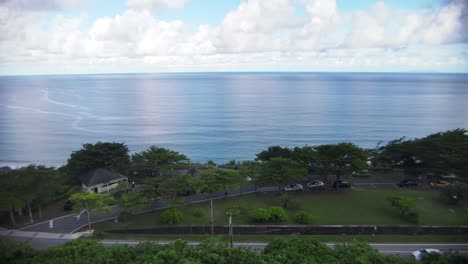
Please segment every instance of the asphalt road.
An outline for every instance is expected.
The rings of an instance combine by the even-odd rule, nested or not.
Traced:
[[[370,246],[384,254],[393,255],[407,256],[411,256],[411,253],[414,251],[426,248],[431,248],[438,249],[444,252],[457,252],[464,255],[468,255],[468,244],[387,244],[380,243],[376,244],[369,244]],[[268,244],[261,242],[244,242],[240,243],[234,243],[234,247],[247,247],[253,249],[262,249]],[[114,241],[106,240],[101,242],[106,246],[110,246],[118,244],[126,244],[131,246],[135,246],[142,241]],[[161,244],[167,244],[173,242],[167,241],[154,241]],[[326,243],[327,247],[328,246],[334,249],[335,243]],[[189,242],[189,244],[195,246],[199,244],[199,242]]]

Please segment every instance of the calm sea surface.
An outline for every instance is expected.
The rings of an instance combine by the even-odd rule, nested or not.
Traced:
[[[420,137],[436,132],[451,129],[468,127],[468,74],[361,74],[339,73],[195,73],[193,74],[85,75],[8,77],[0,77],[0,165],[21,165],[31,163],[54,165],[64,164],[72,151],[80,149],[82,144],[103,141],[126,142],[132,153],[155,145],[177,150],[187,155],[194,161],[205,161],[210,159],[219,162],[254,159],[254,154],[272,145],[295,146],[335,143],[345,141],[369,148],[374,147],[380,140],[387,141],[405,136],[409,138]]]

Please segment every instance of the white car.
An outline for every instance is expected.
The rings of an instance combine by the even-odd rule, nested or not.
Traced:
[[[288,185],[283,189],[287,192],[297,191],[301,191],[303,190],[303,186],[300,184],[290,184],[292,185]]]
[[[415,259],[419,261],[421,260],[423,255],[426,254],[441,254],[443,253],[439,250],[437,249],[432,249],[428,248],[430,249],[424,249],[418,250],[413,252],[412,255]]]
[[[325,185],[322,181],[316,180],[313,181],[308,183],[307,184],[306,186],[311,189],[314,188],[321,188],[325,186]]]

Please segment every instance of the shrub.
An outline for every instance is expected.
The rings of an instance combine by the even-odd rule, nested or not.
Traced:
[[[275,206],[273,206],[269,208],[269,212],[270,216],[269,220],[276,223],[286,221],[288,218],[287,214],[283,208],[281,207]]]
[[[123,211],[125,212],[121,212],[118,217],[118,221],[120,222],[124,222],[128,221],[128,220],[131,215],[129,212]]]
[[[312,224],[313,220],[313,218],[311,214],[306,212],[301,212],[295,216],[295,221],[300,224],[304,224],[308,225]]]
[[[459,201],[463,200],[468,194],[468,187],[466,184],[460,183],[454,183],[456,184],[451,184],[441,190],[441,197],[444,202],[450,205],[455,205],[459,203]]]
[[[181,222],[183,218],[183,216],[181,212],[177,209],[175,208],[170,209],[166,210],[160,214],[160,222],[163,224],[177,224]]]
[[[264,222],[268,222],[270,219],[270,212],[268,209],[262,208],[257,208],[252,212],[251,217],[254,222],[262,223]]]
[[[403,218],[412,223],[417,224],[419,223],[421,211],[420,210],[417,206],[414,200],[401,196],[390,196],[392,197],[388,197],[388,199],[392,206],[396,207],[400,210],[400,214],[401,214]]]
[[[205,213],[203,209],[201,208],[196,208],[193,213],[193,216],[196,217],[203,217]]]
[[[298,202],[295,200],[290,198],[288,195],[284,194],[280,196],[280,206],[285,209],[297,209],[300,207]]]
[[[241,210],[242,211],[240,206],[234,206],[230,207],[226,209],[226,213],[227,215],[231,214],[233,216],[237,216],[241,214]]]

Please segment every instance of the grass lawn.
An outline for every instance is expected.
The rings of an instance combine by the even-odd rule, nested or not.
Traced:
[[[402,235],[381,235],[377,236],[363,235],[318,235],[314,236],[304,235],[302,237],[314,238],[321,242],[346,242],[359,241],[369,243],[468,243],[468,236],[441,235],[406,236]],[[209,235],[185,235],[163,234],[113,234],[103,232],[95,235],[95,238],[105,240],[141,240],[164,241],[172,241],[178,239],[182,239],[188,241],[202,241],[210,237]],[[234,235],[234,242],[269,242],[276,238],[283,237],[285,236],[273,235]],[[228,235],[215,235],[214,237],[226,242],[228,242]]]
[[[408,189],[368,189],[364,190],[350,190],[307,192],[288,195],[300,205],[298,209],[286,210],[289,216],[288,221],[282,224],[295,224],[293,216],[302,210],[311,213],[314,220],[313,225],[405,225],[411,224],[400,217],[398,210],[390,206],[387,197],[393,195],[400,195],[415,199],[422,211],[421,221],[420,225],[466,225],[468,221],[468,202],[449,207],[440,201],[439,192],[434,190]],[[233,217],[234,225],[252,224],[249,216],[252,210],[258,208],[279,205],[279,195],[271,194],[253,194],[236,197],[232,197],[213,201],[214,207],[214,217],[215,225],[227,225],[226,209],[235,206],[240,207],[241,214]],[[103,222],[95,225],[96,230],[135,228],[147,228],[159,226],[159,211],[156,212],[134,215],[126,222],[117,224],[110,222]],[[209,225],[209,203],[201,203],[177,207],[184,213],[184,219],[181,225]],[[202,210],[205,214],[199,218],[194,216],[196,210]]]

